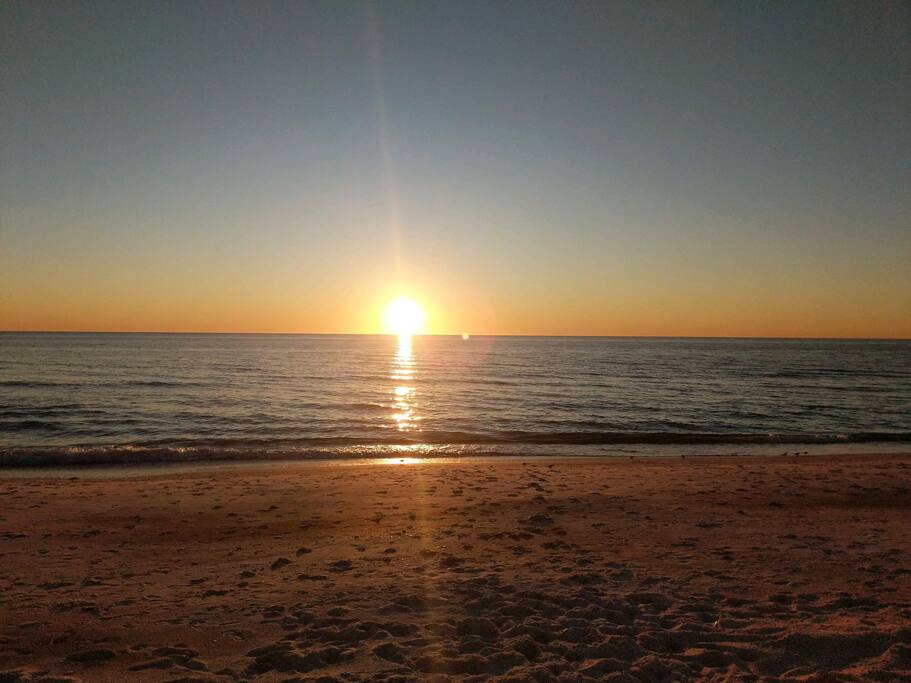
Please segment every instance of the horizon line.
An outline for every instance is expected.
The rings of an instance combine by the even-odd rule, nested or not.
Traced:
[[[425,333],[409,335],[415,337],[460,337],[465,334],[471,337],[562,338],[615,338],[638,339],[687,339],[778,340],[834,341],[911,341],[911,337],[833,337],[754,335],[662,335],[610,334],[566,334],[544,333],[524,334],[518,333]],[[401,335],[381,332],[247,332],[225,331],[140,331],[118,330],[0,330],[0,334],[83,334],[140,335],[205,335],[288,336],[373,336],[396,337]]]

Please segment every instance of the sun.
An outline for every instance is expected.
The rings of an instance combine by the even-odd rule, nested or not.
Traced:
[[[421,306],[414,299],[399,297],[394,300],[386,307],[383,318],[385,331],[402,337],[417,334],[423,331],[426,323],[426,316]]]

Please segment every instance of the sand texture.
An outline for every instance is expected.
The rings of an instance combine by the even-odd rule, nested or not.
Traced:
[[[451,461],[398,465],[289,465],[172,471],[113,478],[0,478],[0,681],[269,681],[423,680],[585,681],[911,680],[911,455],[750,458]]]

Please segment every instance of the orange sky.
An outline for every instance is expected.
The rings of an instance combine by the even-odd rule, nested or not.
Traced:
[[[902,289],[902,275],[882,273],[878,282],[849,280],[846,273],[810,277],[800,270],[737,275],[733,273],[651,273],[645,278],[584,268],[528,282],[508,280],[503,273],[454,275],[425,268],[408,288],[391,286],[377,276],[356,268],[336,274],[300,271],[259,273],[233,278],[228,273],[206,272],[201,268],[159,270],[153,262],[146,268],[124,266],[121,272],[111,264],[91,270],[80,265],[65,265],[48,273],[1,274],[0,330],[381,333],[383,308],[400,292],[418,300],[427,312],[429,333],[600,335],[846,337],[911,338],[911,288]]]

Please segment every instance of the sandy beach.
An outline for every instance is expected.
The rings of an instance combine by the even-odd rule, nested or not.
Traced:
[[[911,680],[911,455],[791,456],[770,458],[517,459],[379,464],[282,464],[176,470],[106,470],[87,477],[0,477],[0,681],[465,680],[543,681],[562,680]]]

